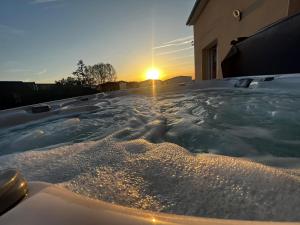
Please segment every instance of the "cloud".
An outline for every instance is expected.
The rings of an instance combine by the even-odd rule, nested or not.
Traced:
[[[24,73],[28,74],[37,75],[37,76],[46,74],[48,72],[47,69],[43,69],[39,71],[35,71],[31,69],[21,68],[11,68],[6,70],[3,72],[8,73],[16,74],[20,73],[24,74]]]
[[[189,39],[193,40],[194,37],[192,36],[189,36],[185,37],[173,40],[165,43],[166,44],[170,44],[178,42],[186,41],[187,40],[191,40]]]
[[[193,44],[192,43],[193,40],[186,40],[188,41],[184,41],[176,43],[172,43],[159,46],[152,48],[154,49],[158,49],[165,48],[169,47],[178,46],[189,44]]]
[[[14,35],[19,36],[24,34],[25,32],[24,30],[18,29],[11,26],[6,25],[2,24],[0,24],[0,37],[4,35]]]
[[[8,61],[1,62],[1,66],[6,68],[10,68],[19,66],[20,64],[18,61],[14,60],[6,60]]]
[[[177,39],[170,41],[164,43],[159,46],[154,47],[153,49],[155,50],[163,48],[178,46],[190,44],[192,44],[193,40],[193,36],[188,36],[186,37],[185,37]]]
[[[57,2],[61,0],[33,0],[29,3],[34,4],[41,4],[53,2]]]
[[[158,56],[167,55],[174,54],[179,52],[186,51],[192,49],[194,49],[193,45],[192,47],[189,47],[185,48],[172,51],[169,51],[156,54]]]
[[[11,68],[13,69],[9,69],[4,72],[9,73],[24,73],[27,72],[25,73],[32,71],[28,69],[18,68]]]
[[[47,73],[48,72],[47,69],[44,69],[36,73],[36,75],[42,75]]]
[[[153,47],[153,51],[154,51],[156,56],[170,55],[193,49],[193,36],[189,36],[181,38],[180,38],[170,41],[164,43],[159,46]],[[183,56],[185,57],[180,57],[174,58],[171,60],[169,61],[173,61],[177,59],[187,58],[191,56]],[[163,50],[166,49],[165,51],[161,51],[159,50]]]

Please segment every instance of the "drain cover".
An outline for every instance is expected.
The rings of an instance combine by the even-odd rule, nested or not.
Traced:
[[[20,172],[16,170],[10,169],[11,170],[6,170],[0,171],[0,215],[4,214],[6,212],[18,204],[26,195],[28,191],[28,186],[26,180],[21,176]]]

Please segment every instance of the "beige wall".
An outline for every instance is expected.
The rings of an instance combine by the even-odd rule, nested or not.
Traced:
[[[195,51],[196,79],[199,80],[204,79],[203,72],[204,69],[202,65],[202,52],[204,48],[208,46],[213,42],[217,40],[218,44],[218,54],[217,79],[222,79],[221,62],[227,54],[230,49],[230,42],[238,37],[253,35],[258,30],[288,15],[292,11],[289,7],[289,1],[295,1],[294,3],[296,7],[300,7],[300,0],[211,0],[207,3],[206,7],[197,20],[194,26],[195,44]],[[236,8],[243,12],[242,20],[239,21],[233,17],[233,12]]]
[[[300,10],[300,1],[298,0],[289,0],[289,16],[299,12]]]

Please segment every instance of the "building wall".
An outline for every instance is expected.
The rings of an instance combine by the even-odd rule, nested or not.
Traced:
[[[227,54],[231,47],[230,42],[238,37],[250,36],[260,29],[286,16],[290,13],[294,13],[292,8],[290,8],[289,1],[294,1],[294,8],[300,7],[300,0],[210,0],[203,11],[198,18],[194,26],[195,46],[195,50],[196,80],[201,80],[205,79],[205,69],[203,66],[203,49],[215,42],[218,44],[217,53],[218,57],[217,64],[217,79],[222,79],[221,63]],[[233,17],[233,11],[237,9],[242,12],[242,19],[239,21]]]
[[[290,16],[295,14],[299,12],[300,10],[300,1],[298,0],[289,0],[289,10],[288,15]]]

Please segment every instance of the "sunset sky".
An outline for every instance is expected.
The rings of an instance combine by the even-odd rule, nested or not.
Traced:
[[[145,80],[147,69],[153,65],[162,72],[161,79],[166,79],[178,75],[194,75],[194,63],[192,41],[192,28],[185,25],[187,19],[196,0],[1,0],[0,15],[0,80],[14,80],[44,82],[51,82],[70,75],[75,69],[77,61],[81,58],[88,66],[100,62],[110,63],[117,69],[118,80],[135,81]]]

